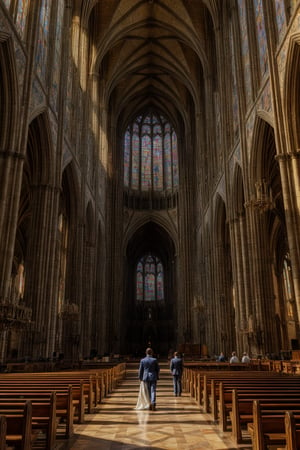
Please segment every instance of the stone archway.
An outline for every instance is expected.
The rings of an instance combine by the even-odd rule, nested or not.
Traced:
[[[121,351],[124,353],[130,353],[136,355],[144,354],[145,348],[150,344],[156,353],[167,355],[168,351],[176,344],[175,339],[177,324],[177,295],[175,271],[175,249],[173,241],[168,234],[162,227],[155,223],[150,221],[145,224],[134,233],[128,243],[126,254],[127,262],[126,264],[124,304],[123,308],[124,316],[122,333],[124,338]],[[157,301],[138,301],[136,297],[136,268],[139,260],[146,254],[155,255],[162,263],[164,270],[164,299]]]
[[[232,350],[236,348],[236,311],[233,284],[233,277],[230,232],[227,219],[227,212],[226,205],[220,194],[217,194],[215,203],[214,236],[213,267],[219,269],[213,271],[214,293],[215,311],[216,331],[215,348],[212,349],[215,355],[222,351],[229,355]],[[223,320],[226,316],[226,321]]]

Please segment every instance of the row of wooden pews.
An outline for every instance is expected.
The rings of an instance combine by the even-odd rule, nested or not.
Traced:
[[[73,429],[75,421],[82,424],[85,420],[85,414],[92,413],[94,409],[101,401],[105,397],[114,390],[120,380],[125,377],[126,363],[121,363],[109,368],[89,369],[74,371],[31,373],[9,373],[0,375],[0,448],[14,447],[26,450],[34,448],[33,444],[38,441],[40,449],[42,444],[46,449],[53,449],[55,440],[59,438],[70,438],[73,434]]]
[[[263,371],[250,369],[241,371],[235,370],[217,370],[193,367],[185,367],[183,377],[183,387],[185,391],[189,392],[205,413],[211,414],[212,420],[219,425],[222,431],[230,431],[236,444],[242,444],[247,439],[251,438],[253,449],[258,450],[269,448],[268,446],[280,446],[295,450],[299,449],[300,436],[300,376],[274,371]]]

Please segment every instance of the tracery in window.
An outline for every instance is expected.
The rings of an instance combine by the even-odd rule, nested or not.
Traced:
[[[137,265],[136,270],[136,297],[137,301],[145,301],[149,302],[156,301],[160,301],[164,300],[164,271],[163,266],[159,258],[151,254],[147,254],[140,259]]]
[[[126,129],[123,142],[124,148],[124,186],[132,190],[145,192],[150,191],[154,191],[159,192],[177,190],[179,181],[178,172],[178,161],[177,136],[174,129],[168,121],[161,115],[157,115],[153,113],[149,113],[146,115],[139,115]]]

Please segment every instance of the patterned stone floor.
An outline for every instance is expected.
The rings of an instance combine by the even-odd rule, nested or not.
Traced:
[[[148,449],[161,450],[165,449],[196,450],[214,450],[231,449],[248,450],[252,449],[251,444],[236,446],[231,439],[229,432],[224,433],[220,432],[218,425],[212,424],[210,415],[201,413],[199,408],[186,392],[180,397],[174,397],[172,390],[172,378],[168,369],[167,365],[161,365],[161,374],[157,389],[157,411],[138,411],[134,409],[136,404],[139,387],[139,382],[137,378],[137,364],[128,370],[126,377],[115,391],[98,406],[94,413],[86,416],[86,423],[79,425],[75,425],[75,436],[67,442],[59,442],[56,449],[63,450],[127,450]]]

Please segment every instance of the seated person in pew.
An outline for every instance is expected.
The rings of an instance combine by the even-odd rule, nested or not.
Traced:
[[[238,357],[237,356],[235,351],[233,351],[231,356],[230,361],[231,365],[233,363],[238,363],[240,362]]]
[[[225,356],[223,352],[221,352],[217,359],[217,362],[226,362]]]
[[[249,356],[246,352],[244,352],[242,358],[241,362],[244,363],[250,363],[251,361],[250,357]]]

